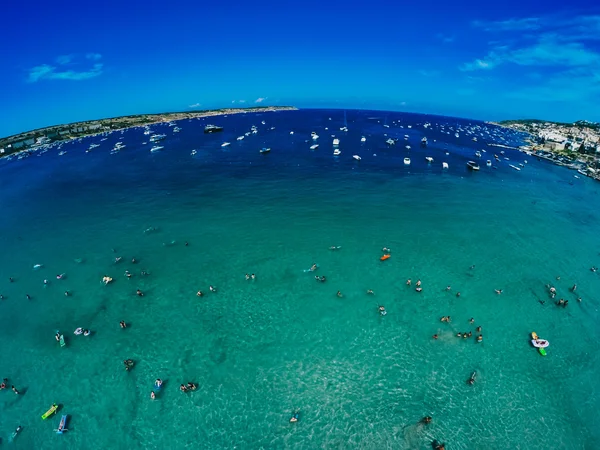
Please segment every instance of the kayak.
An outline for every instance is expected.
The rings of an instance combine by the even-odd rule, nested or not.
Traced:
[[[57,431],[56,429],[57,434],[63,434],[64,431],[68,431],[67,427],[66,429],[68,415],[63,415],[61,418],[59,425]]]
[[[17,436],[22,429],[23,428],[20,424],[12,434],[10,437],[9,442],[12,442]]]
[[[379,259],[382,261],[384,261],[390,258],[391,256],[390,254],[386,254],[384,255]]]
[[[54,403],[48,411],[41,416],[43,420],[47,419],[49,417],[54,414],[57,410],[58,409],[58,405]]]

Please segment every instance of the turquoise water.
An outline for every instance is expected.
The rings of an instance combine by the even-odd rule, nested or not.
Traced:
[[[599,437],[598,275],[588,269],[600,261],[598,183],[512,150],[505,150],[512,163],[529,160],[519,173],[502,162],[473,175],[463,165],[485,143],[435,134],[442,124],[468,124],[455,119],[389,113],[389,130],[368,118],[376,113],[348,112],[349,133],[333,132],[344,121],[341,111],[302,111],[211,119],[227,128],[221,135],[203,136],[203,121],[182,122],[180,137],[171,134],[166,126],[153,127],[168,134],[163,153],[151,154],[140,129],[62,146],[68,154],[58,157],[56,148],[43,155],[0,164],[1,245],[0,300],[0,374],[22,392],[0,391],[0,436],[4,445],[17,424],[25,428],[11,445],[15,448],[240,448],[370,448],[428,449],[435,438],[451,449],[590,448]],[[528,342],[531,330],[550,341],[548,356],[542,358]],[[550,282],[569,303],[566,309],[553,304],[544,286]],[[401,137],[409,132],[410,154],[402,142],[387,150],[383,134]],[[482,325],[483,343],[454,336]],[[69,433],[53,433],[62,414],[70,414]],[[330,133],[341,137],[341,157],[332,158]],[[314,261],[328,281],[319,284],[307,270]],[[57,415],[43,422],[40,417],[56,401],[62,406]],[[167,381],[155,400],[149,399],[156,377]],[[319,150],[308,151],[311,130],[321,135]],[[260,127],[258,135],[235,141],[252,123]],[[199,384],[196,392],[181,394],[178,385],[190,381]],[[68,347],[61,349],[53,338],[57,329],[65,333]],[[115,156],[108,152],[120,137],[128,146]],[[407,278],[423,280],[422,294],[405,284]],[[378,261],[384,245],[393,249],[389,261]],[[93,330],[90,337],[72,335],[79,326]],[[132,358],[137,364],[129,373],[124,370],[122,360]],[[428,149],[418,149],[421,134],[431,137]],[[301,410],[298,424],[287,421],[295,409]],[[465,382],[474,370],[479,375],[473,387]],[[107,287],[99,282],[105,274],[115,278]],[[427,414],[434,418],[429,426],[417,424]],[[257,153],[265,145],[274,148],[269,156]],[[381,318],[377,305],[384,304],[389,314]],[[90,142],[100,142],[101,146],[85,154]],[[423,157],[430,154],[436,159],[430,168]],[[401,161],[408,153],[413,161],[408,168]],[[391,120],[414,124],[410,131]],[[449,160],[449,171],[441,171],[441,160]],[[453,318],[449,325],[438,320],[447,314]],[[355,152],[363,157],[359,164],[350,158]],[[256,280],[245,280],[245,273],[256,273]],[[426,119],[434,130],[419,127]]]

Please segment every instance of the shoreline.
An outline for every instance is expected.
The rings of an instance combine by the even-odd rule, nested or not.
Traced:
[[[113,118],[98,119],[51,126],[37,129],[5,137],[0,139],[0,158],[16,155],[25,152],[36,151],[52,145],[63,143],[77,139],[110,133],[115,131],[177,121],[187,119],[197,119],[206,117],[223,116],[234,114],[299,110],[293,106],[268,106],[266,107],[238,108],[226,108],[222,109],[182,112],[171,112],[151,114],[143,114],[113,117]],[[46,138],[46,142],[37,142]],[[16,144],[19,147],[11,147]]]

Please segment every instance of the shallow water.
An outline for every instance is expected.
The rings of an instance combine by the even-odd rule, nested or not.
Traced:
[[[14,443],[14,448],[131,448],[376,448],[427,449],[434,438],[454,449],[589,448],[600,436],[598,381],[598,275],[588,269],[598,263],[598,183],[515,151],[504,150],[512,165],[529,159],[519,173],[502,161],[496,170],[484,166],[479,173],[469,173],[464,165],[476,149],[487,148],[486,160],[500,149],[484,145],[493,139],[441,134],[439,125],[468,127],[465,121],[441,117],[348,111],[348,133],[337,131],[344,121],[342,111],[307,110],[181,122],[178,136],[165,125],[152,127],[169,135],[163,152],[152,155],[140,128],[114,134],[102,143],[99,136],[61,146],[68,154],[58,157],[58,149],[19,161],[0,162],[1,245],[0,268],[0,335],[5,343],[1,350],[0,373],[23,393],[0,391],[0,434],[4,442],[19,423],[25,427]],[[528,342],[531,330],[552,343],[542,358]],[[559,309],[548,297],[545,285],[551,282],[570,305]],[[481,324],[484,343],[455,337],[456,332],[473,331]],[[61,436],[53,433],[62,414],[70,414],[70,431]],[[210,122],[226,126],[224,134],[204,135],[201,127]],[[44,422],[39,418],[54,401],[62,404],[58,415]],[[307,270],[314,261],[328,281],[319,284]],[[154,402],[149,397],[156,377],[167,380]],[[341,157],[332,158],[331,133],[340,138]],[[53,336],[57,329],[66,333],[68,348],[60,349]],[[498,138],[517,143],[519,137],[489,126]],[[199,390],[182,395],[179,383],[196,381]],[[321,135],[317,151],[308,150],[311,130]],[[121,136],[128,147],[113,156],[108,152]],[[74,336],[71,331],[80,326],[93,329],[92,337]],[[405,284],[407,278],[423,280],[422,294]],[[390,260],[379,262],[383,245],[393,249]],[[287,423],[294,408],[302,411],[299,424]],[[260,133],[236,141],[254,123]],[[137,361],[131,373],[122,369],[126,357]],[[401,139],[388,149],[384,133]],[[434,417],[431,426],[417,424],[425,414]],[[418,148],[423,134],[431,139],[428,149]],[[465,384],[473,370],[479,375],[474,386]],[[108,287],[99,283],[104,274],[115,278]],[[384,304],[389,314],[378,316],[377,305]],[[438,321],[444,314],[453,317],[450,325]],[[274,149],[267,156],[257,153],[264,146]],[[404,146],[403,134],[409,134],[410,152]],[[102,145],[85,154],[91,141]],[[245,273],[256,273],[257,280],[245,280]],[[442,172],[441,161],[448,161],[451,169]],[[128,321],[128,329],[120,329],[119,320]],[[410,154],[410,167],[401,162]]]

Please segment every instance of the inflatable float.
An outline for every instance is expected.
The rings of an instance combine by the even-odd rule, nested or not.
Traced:
[[[532,339],[531,342],[533,346],[537,348],[539,353],[543,356],[546,356],[546,353],[545,348],[549,346],[549,342],[548,341],[539,339],[539,338],[536,332],[532,332],[531,335]]]
[[[61,418],[58,428],[56,429],[56,433],[59,434],[63,434],[64,431],[68,431],[67,427],[66,429],[68,415],[63,415]]]
[[[381,255],[380,261],[384,261],[390,258],[391,256],[390,254],[386,254],[382,256]]]
[[[51,416],[57,411],[58,407],[58,405],[57,404],[53,404],[49,410],[40,417],[44,420]]]

